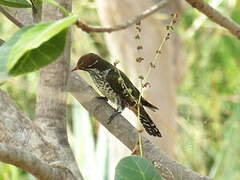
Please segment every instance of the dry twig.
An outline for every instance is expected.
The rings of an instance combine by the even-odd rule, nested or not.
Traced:
[[[240,25],[235,22],[229,18],[221,14],[220,12],[209,5],[202,0],[186,0],[191,6],[197,9],[208,17],[214,22],[227,29],[235,36],[239,39],[240,39]]]
[[[139,15],[130,20],[129,20],[125,23],[121,24],[111,27],[106,27],[94,26],[88,25],[79,20],[76,23],[77,27],[78,27],[84,31],[88,33],[93,32],[106,32],[110,33],[110,32],[122,30],[127,28],[145,18],[151,15],[157,11],[164,6],[167,2],[166,0],[161,0],[160,2],[154,5],[147,9]]]

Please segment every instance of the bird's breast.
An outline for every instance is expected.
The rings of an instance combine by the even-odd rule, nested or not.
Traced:
[[[101,93],[110,100],[115,103],[115,100],[118,96],[116,92],[111,88],[110,84],[109,84],[104,76],[93,74],[91,74],[91,76],[93,80],[94,83]]]

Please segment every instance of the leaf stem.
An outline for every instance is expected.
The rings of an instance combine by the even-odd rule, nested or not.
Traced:
[[[138,136],[139,146],[140,156],[143,157],[143,153],[142,144],[142,140],[141,131],[138,131]]]
[[[57,2],[54,0],[43,0],[59,8],[66,16],[70,16],[72,13],[68,11],[65,7],[61,5]]]
[[[172,18],[170,24],[166,26],[167,29],[164,35],[164,37],[159,47],[156,52],[154,59],[151,61],[148,69],[146,73],[146,76],[144,77],[145,83],[149,77],[150,74],[152,70],[155,65],[156,61],[161,53],[163,47],[165,43],[169,38],[170,34],[169,32],[173,29],[173,26],[176,22],[177,14],[172,14]],[[141,83],[140,96],[139,95],[138,105],[141,101],[141,97],[143,96],[143,88],[144,86],[143,79],[140,79]]]

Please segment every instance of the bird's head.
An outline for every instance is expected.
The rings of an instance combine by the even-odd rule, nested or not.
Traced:
[[[101,60],[101,58],[97,55],[93,53],[90,53],[86,54],[80,57],[76,66],[72,71],[78,70],[82,70],[89,71],[89,70],[98,68],[99,64],[99,63]]]

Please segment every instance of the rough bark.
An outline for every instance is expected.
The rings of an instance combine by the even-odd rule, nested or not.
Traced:
[[[40,129],[42,133],[48,140],[51,143],[53,152],[43,159],[49,163],[53,163],[55,161],[60,166],[68,167],[73,173],[77,177],[81,178],[74,156],[70,148],[68,141],[66,127],[66,94],[64,91],[66,87],[67,79],[69,71],[70,51],[70,45],[71,41],[70,32],[69,30],[66,42],[66,46],[64,51],[60,58],[55,62],[40,70],[40,80],[38,90],[36,108],[36,118],[35,122]],[[43,6],[43,21],[47,21],[60,19],[64,17],[63,12],[55,6],[45,3]],[[66,9],[71,10],[71,1],[58,0],[57,2],[61,5],[65,7]]]
[[[42,134],[39,128],[34,123],[34,122],[27,118],[16,105],[16,104],[4,91],[0,90],[0,161],[1,161],[15,165],[20,168],[26,170],[34,175],[38,178],[43,179],[74,179],[74,176],[66,169],[62,167],[58,168],[56,165],[55,167],[44,162],[45,157],[55,153],[52,145],[48,141]]]
[[[6,145],[0,144],[0,158],[2,162],[8,163],[16,166],[31,173],[33,175],[39,179],[49,180],[60,179],[64,178],[65,180],[68,176],[64,176],[64,172],[62,169],[58,169],[51,166],[44,162],[43,162],[34,155],[21,149]]]

